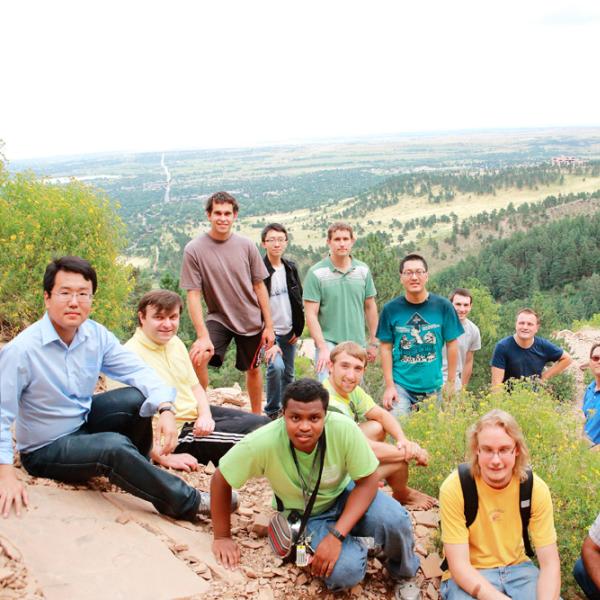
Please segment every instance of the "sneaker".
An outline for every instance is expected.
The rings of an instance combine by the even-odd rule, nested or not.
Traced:
[[[376,544],[373,537],[362,537],[356,536],[356,539],[360,541],[367,549],[369,559],[370,558],[377,557],[381,554],[383,550],[382,546]]]
[[[200,502],[197,511],[197,515],[205,517],[211,517],[210,504],[210,494],[207,492],[199,491],[200,497]],[[238,494],[234,491],[232,491],[231,503],[230,512],[235,512],[238,508],[240,503]]]
[[[420,593],[420,589],[417,583],[415,578],[411,578],[413,579],[408,579],[397,584],[394,589],[394,596],[395,600],[419,600],[421,596]]]

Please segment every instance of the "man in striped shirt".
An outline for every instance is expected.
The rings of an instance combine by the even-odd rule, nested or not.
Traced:
[[[210,406],[204,389],[199,382],[184,344],[177,335],[183,303],[179,295],[168,290],[153,290],[142,297],[138,305],[138,327],[134,335],[124,346],[134,352],[164,380],[177,389],[175,412],[179,432],[178,443],[173,453],[165,456],[153,451],[150,455],[154,461],[166,467],[187,471],[197,469],[198,463],[218,465],[221,457],[248,433],[269,422],[269,418],[243,411],[219,406]]]

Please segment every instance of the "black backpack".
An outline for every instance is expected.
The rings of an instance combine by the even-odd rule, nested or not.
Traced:
[[[464,510],[466,525],[467,529],[474,521],[478,511],[478,496],[475,481],[471,473],[470,467],[469,463],[461,463],[458,467],[458,472],[464,500]],[[526,555],[533,558],[534,554],[529,538],[528,529],[531,513],[531,502],[533,483],[533,476],[531,468],[526,468],[526,479],[520,483],[519,490],[519,505],[522,527],[522,534]],[[440,567],[445,571],[448,566],[445,557]]]

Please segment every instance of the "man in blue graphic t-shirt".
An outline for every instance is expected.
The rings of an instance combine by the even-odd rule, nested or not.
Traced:
[[[540,320],[536,312],[529,308],[524,308],[517,313],[514,335],[504,338],[497,343],[491,361],[491,382],[494,387],[510,379],[516,379],[530,377],[538,377],[545,381],[558,374],[568,367],[572,360],[564,350],[546,339],[535,336],[539,328]],[[553,366],[542,372],[547,362],[555,362]]]
[[[386,387],[382,401],[384,406],[396,416],[408,415],[412,408],[429,395],[436,395],[440,399],[443,382],[442,367],[442,348],[446,346],[448,362],[449,393],[453,393],[458,354],[458,338],[464,331],[452,304],[446,299],[427,291],[428,267],[424,258],[417,254],[409,254],[400,263],[400,277],[406,293],[385,304],[378,324],[377,337],[381,342],[381,360]]]

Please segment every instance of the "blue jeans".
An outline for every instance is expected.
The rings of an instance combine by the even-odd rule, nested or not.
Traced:
[[[294,380],[294,362],[296,350],[296,345],[288,342],[295,335],[292,330],[285,335],[276,335],[275,342],[283,352],[275,357],[275,359],[268,364],[266,372],[266,392],[267,400],[265,408],[265,413],[269,416],[275,415],[280,411],[284,388]]]
[[[410,414],[412,410],[415,410],[418,404],[427,398],[434,395],[436,396],[437,405],[441,405],[442,399],[442,395],[441,388],[433,391],[421,393],[410,391],[396,383],[394,383],[398,396],[398,400],[393,403],[390,413],[396,418],[406,416]]]
[[[129,387],[115,390],[94,396],[87,421],[77,431],[59,438],[43,447],[28,453],[21,453],[21,461],[26,470],[33,476],[53,479],[69,483],[81,483],[95,476],[104,475],[114,484],[126,491],[152,503],[158,511],[174,518],[195,520],[200,498],[198,491],[184,483],[180,478],[152,465],[147,458],[153,442],[151,417],[141,417],[138,413],[145,398],[137,389]]]
[[[496,589],[515,600],[536,600],[536,592],[539,569],[529,561],[517,564],[517,565],[487,569],[479,569],[478,572],[493,585]],[[474,598],[457,585],[454,580],[450,579],[442,583],[440,590],[443,600],[466,600]]]
[[[324,580],[326,585],[332,592],[351,588],[364,579],[367,559],[367,547],[357,537],[373,537],[376,544],[382,546],[387,558],[387,568],[392,578],[410,577],[414,576],[419,566],[419,561],[413,550],[414,541],[411,520],[405,507],[389,496],[379,491],[363,516],[356,524],[343,542],[341,552],[330,576]],[[307,524],[307,534],[310,538],[310,546],[316,550],[320,542],[329,532],[329,526],[334,526],[342,513],[349,495],[354,486],[352,481],[332,507],[326,511],[310,518]]]
[[[329,375],[329,369],[324,369],[324,370],[317,372],[317,380],[321,383],[327,379]],[[315,357],[314,361],[315,369],[319,359],[319,349],[315,347]],[[326,341],[327,346],[330,351],[334,349],[338,345],[332,342]]]
[[[600,591],[596,586],[587,572],[581,558],[579,558],[575,564],[573,571],[573,574],[575,579],[589,600],[600,600]]]

